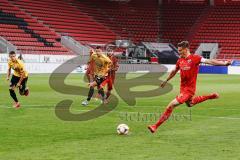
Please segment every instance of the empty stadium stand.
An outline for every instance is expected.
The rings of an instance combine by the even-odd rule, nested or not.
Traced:
[[[50,0],[20,0],[16,1],[11,1],[16,5],[25,10],[25,11],[33,16],[38,20],[42,21],[44,25],[46,25],[53,29],[58,33],[71,36],[72,37],[79,41],[87,43],[107,43],[112,41],[116,39],[116,34],[102,24],[97,22],[91,17],[86,14],[66,1]]]
[[[196,48],[200,43],[205,42],[215,42],[219,43],[221,49],[220,52],[217,57],[219,59],[240,59],[240,4],[238,3],[234,3],[234,5],[230,3],[229,5],[225,5],[215,6],[211,11],[207,18],[203,23],[201,28],[197,31],[196,36],[194,37],[192,42],[193,48]]]
[[[191,46],[191,51],[195,51],[201,42],[216,42],[220,44],[220,51],[217,58],[222,59],[240,59],[240,35],[239,31],[240,25],[240,3],[235,1],[230,3],[225,3],[220,0],[216,1],[216,6],[209,7],[207,0],[198,0],[194,1],[184,0],[176,0],[171,3],[167,0],[163,0],[163,4],[160,7],[157,0],[132,0],[129,2],[120,2],[105,0],[16,0],[0,0],[0,36],[4,37],[16,46],[23,53],[50,54],[70,54],[70,51],[63,46],[60,42],[61,35],[68,35],[80,42],[86,44],[105,44],[113,41],[117,39],[129,39],[136,43],[143,41],[155,42],[167,40],[175,45],[180,41],[185,40],[190,40]]]
[[[77,7],[77,8],[91,16],[99,22],[103,24],[112,30],[120,37],[123,39],[130,39],[135,42],[145,41],[149,41],[156,42],[159,36],[159,9],[158,2],[154,0],[150,1],[140,0],[132,0],[128,3],[124,2],[117,2],[106,0],[84,0],[80,1],[76,0],[69,0],[72,4],[72,5]]]
[[[166,4],[160,7],[161,11],[162,17],[160,32],[164,35],[163,36],[162,38],[168,40],[175,45],[179,42],[186,39],[188,36],[189,32],[191,29],[203,12],[205,10],[206,6],[205,4],[177,4],[178,7],[176,7],[176,4]]]
[[[56,40],[60,38],[56,33],[37,21],[37,20],[33,18],[7,0],[0,0],[0,36],[4,37],[5,39],[9,41],[17,47],[17,49],[21,51],[21,53],[26,54],[30,53],[35,54],[70,54],[70,52],[65,48]]]

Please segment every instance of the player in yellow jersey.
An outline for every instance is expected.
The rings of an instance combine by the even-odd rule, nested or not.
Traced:
[[[20,59],[16,57],[16,53],[13,51],[12,50],[9,54],[8,68],[7,75],[7,80],[9,80],[11,73],[11,69],[15,71],[14,72],[11,78],[9,91],[10,93],[10,95],[14,101],[14,105],[13,105],[15,108],[19,108],[20,106],[20,104],[18,100],[15,92],[15,88],[18,88],[19,90],[20,95],[23,95],[28,96],[29,94],[29,89],[26,87],[28,78],[28,73],[25,69],[24,67],[24,63]]]
[[[89,84],[90,87],[87,100],[83,101],[82,104],[82,105],[87,106],[93,95],[94,91],[94,87],[98,86],[98,92],[102,97],[102,101],[105,102],[105,97],[103,88],[101,85],[104,80],[106,80],[107,76],[108,76],[108,72],[112,64],[111,60],[105,55],[104,55],[99,47],[97,47],[97,48],[93,54],[91,56],[89,62],[93,64],[92,70],[93,69],[94,80],[91,82]]]

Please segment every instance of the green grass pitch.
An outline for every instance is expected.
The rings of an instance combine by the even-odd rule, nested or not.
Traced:
[[[115,110],[99,118],[84,122],[69,122],[63,121],[57,118],[54,111],[55,105],[60,101],[67,98],[74,100],[72,108],[72,112],[78,113],[93,109],[100,103],[93,100],[88,107],[81,106],[81,101],[85,98],[82,96],[64,95],[56,92],[51,89],[48,84],[49,75],[43,74],[41,75],[31,75],[28,84],[31,90],[29,97],[19,97],[22,107],[18,110],[11,107],[12,101],[9,96],[8,89],[8,82],[5,81],[5,75],[1,75],[0,92],[0,160],[116,160],[120,159],[125,160],[240,160],[240,154],[240,85],[239,76],[229,75],[199,75],[198,80],[197,93],[198,95],[216,92],[220,93],[220,99],[205,102],[196,106],[190,110],[184,105],[182,105],[174,111],[174,117],[171,117],[169,121],[161,126],[156,134],[151,134],[146,128],[147,124],[152,124],[155,119],[147,117],[149,113],[155,114],[163,111],[168,102],[174,98],[178,93],[179,89],[179,74],[170,83],[175,87],[172,91],[162,96],[147,98],[138,98],[136,106],[129,107],[126,103],[120,100],[119,104]],[[82,75],[73,74],[69,76],[65,83],[69,84],[87,86],[82,80]],[[129,125],[130,129],[130,134],[126,136],[120,136],[116,134],[116,126],[121,123],[125,123]],[[143,86],[134,88],[134,89],[139,90],[149,89],[149,87]]]

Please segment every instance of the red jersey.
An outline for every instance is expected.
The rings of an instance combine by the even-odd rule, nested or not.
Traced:
[[[94,63],[92,61],[88,63],[86,70],[86,74],[90,75],[94,75]]]
[[[110,56],[112,57],[109,57],[112,62],[112,70],[110,70],[110,74],[111,76],[115,76],[115,72],[117,71],[119,67],[118,63],[118,59],[114,56]]]
[[[196,90],[196,86],[197,76],[199,69],[199,65],[201,62],[202,57],[198,55],[194,54],[195,55],[190,54],[187,58],[179,58],[176,64],[176,69],[178,70],[180,69],[181,84],[180,89],[180,93],[188,93],[194,95]]]

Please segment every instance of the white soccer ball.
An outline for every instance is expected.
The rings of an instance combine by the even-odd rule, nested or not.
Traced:
[[[117,133],[120,135],[127,135],[129,133],[129,129],[128,125],[124,124],[119,124],[117,127]]]

